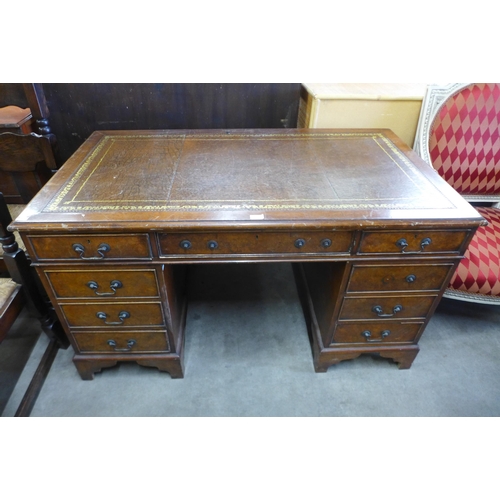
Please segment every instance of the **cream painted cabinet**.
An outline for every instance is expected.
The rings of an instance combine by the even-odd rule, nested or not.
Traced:
[[[378,83],[365,84],[355,83],[302,83],[298,122],[298,128],[389,128],[411,147],[414,141],[422,102],[426,89],[426,84],[418,83],[404,83],[400,84]]]

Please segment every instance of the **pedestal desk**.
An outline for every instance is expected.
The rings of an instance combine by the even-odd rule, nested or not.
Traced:
[[[389,130],[269,130],[121,131],[96,131],[46,185],[11,226],[19,231],[74,349],[74,362],[82,379],[93,379],[94,373],[123,361],[132,361],[169,372],[172,377],[183,377],[183,346],[186,309],[184,274],[187,266],[199,263],[292,262],[312,339],[314,367],[319,372],[340,361],[372,352],[399,362],[400,368],[409,368],[418,352],[418,341],[476,228],[484,222],[475,210]]]

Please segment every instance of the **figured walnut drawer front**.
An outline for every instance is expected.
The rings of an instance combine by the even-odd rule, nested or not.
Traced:
[[[81,327],[105,328],[114,327],[124,328],[141,326],[146,327],[156,327],[164,325],[164,321],[160,302],[137,303],[125,302],[104,302],[99,302],[83,304],[59,304],[62,310],[70,327],[76,328]]]
[[[419,255],[433,253],[459,253],[462,246],[469,233],[468,231],[423,231],[410,231],[364,232],[358,250],[358,254],[382,253],[386,253],[406,255]]]
[[[348,297],[344,299],[340,314],[339,319],[343,320],[360,319],[385,319],[392,318],[396,319],[407,318],[425,318],[433,303],[437,296],[419,295],[413,295],[411,296],[369,297],[361,298]]]
[[[242,232],[220,233],[165,233],[159,235],[160,255],[164,257],[173,256],[188,256],[196,254],[210,255],[261,254],[314,253],[349,253],[354,235],[350,232],[340,231],[308,232]]]
[[[33,236],[29,237],[38,260],[56,260],[60,259],[90,262],[109,260],[138,259],[152,259],[149,237],[147,234],[137,234],[135,235],[77,235]]]
[[[401,265],[397,264],[387,265],[354,265],[347,288],[347,292],[379,291],[439,291],[444,283],[455,264],[453,263],[447,263],[443,264],[405,264]]]
[[[369,345],[385,343],[402,343],[413,342],[417,336],[423,323],[388,322],[378,321],[373,322],[345,323],[340,323],[334,332],[332,346],[338,343],[346,343],[365,344]]]
[[[124,333],[120,332],[98,333],[75,333],[73,337],[77,345],[80,352],[101,352],[122,354],[127,353],[158,352],[167,352],[170,350],[165,332],[139,332],[131,331]]]
[[[145,270],[135,270],[121,269],[116,267],[110,270],[95,269],[77,270],[46,270],[45,274],[57,298],[108,298],[115,297],[119,298],[128,297],[158,297],[159,295],[155,270],[151,269]]]

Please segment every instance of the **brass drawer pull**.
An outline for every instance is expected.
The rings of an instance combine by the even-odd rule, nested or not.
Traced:
[[[97,318],[102,319],[106,325],[122,325],[126,319],[130,317],[130,313],[126,311],[122,311],[118,314],[118,318],[121,320],[117,322],[110,322],[106,321],[107,315],[107,314],[103,312],[99,312],[96,314]]]
[[[381,332],[381,335],[379,339],[373,339],[371,338],[372,334],[369,330],[364,330],[361,334],[366,340],[368,342],[381,342],[391,334],[390,330],[385,330]]]
[[[182,240],[179,245],[182,249],[187,250],[191,248],[192,246],[191,242],[188,240]]]
[[[216,241],[212,240],[211,240],[207,243],[207,247],[211,250],[214,250],[218,248],[218,243]]]
[[[393,307],[393,313],[385,314],[383,312],[383,308],[379,305],[377,305],[372,308],[372,311],[376,313],[378,317],[392,317],[403,310],[403,308],[401,305],[397,305]]]
[[[95,295],[100,296],[108,296],[115,295],[117,290],[118,289],[123,287],[123,284],[118,280],[112,280],[110,283],[110,289],[113,291],[109,292],[98,292],[97,290],[99,286],[99,284],[98,283],[94,281],[90,281],[86,284],[90,289],[94,291]]]
[[[406,248],[408,247],[408,243],[406,239],[404,238],[399,239],[395,244],[400,248],[401,248],[401,253],[410,254],[415,254],[422,253],[425,249],[426,246],[430,245],[432,241],[431,238],[426,237],[421,240],[420,245],[420,250],[418,251],[406,252]]]
[[[413,274],[409,274],[411,275],[408,275],[405,279],[407,283],[414,283],[416,280],[416,276]]]
[[[116,346],[117,344],[115,340],[111,339],[107,341],[107,344],[112,347],[114,351],[119,352],[126,352],[131,350],[136,343],[136,340],[130,338],[127,342],[127,348],[117,348]]]
[[[331,246],[332,244],[332,243],[331,239],[326,238],[322,240],[321,241],[321,245],[323,248],[327,248]]]
[[[84,246],[78,243],[72,245],[73,250],[78,253],[80,258],[84,260],[101,260],[105,258],[105,253],[110,252],[110,246],[105,243],[100,244],[97,250],[99,256],[89,257],[84,256],[85,248]]]

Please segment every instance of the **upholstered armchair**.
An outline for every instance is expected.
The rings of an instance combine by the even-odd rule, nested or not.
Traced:
[[[443,178],[470,202],[487,221],[488,225],[478,229],[455,273],[444,296],[467,301],[500,305],[500,173],[500,83],[466,83],[468,84],[429,85],[423,102],[414,147],[415,151],[426,161],[432,165]]]

